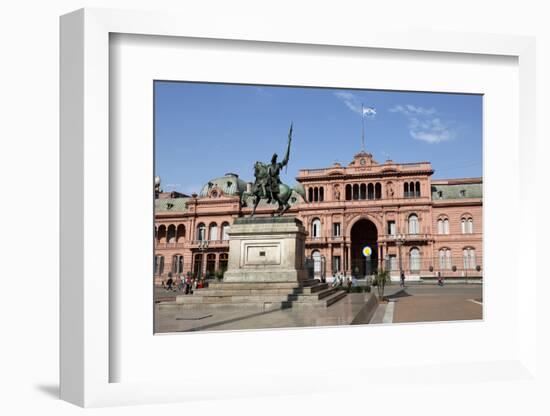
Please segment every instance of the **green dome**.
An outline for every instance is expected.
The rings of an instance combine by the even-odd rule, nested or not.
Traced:
[[[210,190],[215,187],[222,190],[224,194],[229,195],[237,195],[242,194],[245,190],[246,192],[247,184],[244,180],[239,179],[237,174],[232,173],[228,173],[223,176],[213,179],[203,186],[199,194],[200,198],[201,197],[207,196]]]

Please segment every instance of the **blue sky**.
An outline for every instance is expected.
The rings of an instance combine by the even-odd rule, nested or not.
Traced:
[[[155,86],[155,170],[162,180],[162,188],[166,191],[177,190],[186,193],[199,192],[201,187],[211,179],[232,171],[247,181],[253,181],[252,165],[257,160],[268,162],[275,151],[282,158],[285,151],[289,125],[295,123],[288,171],[280,177],[285,183],[294,184],[299,169],[328,167],[336,161],[346,166],[361,148],[361,106],[375,108],[376,115],[365,118],[365,148],[380,163],[389,158],[398,163],[430,161],[435,171],[434,178],[482,177],[482,96],[478,95],[314,88],[258,86],[156,81]]]

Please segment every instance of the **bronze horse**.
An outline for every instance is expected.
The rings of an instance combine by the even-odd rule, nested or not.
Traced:
[[[278,183],[278,188],[279,192],[272,195],[268,190],[266,185],[268,178],[268,165],[262,163],[257,161],[254,166],[254,175],[256,180],[251,193],[247,192],[244,192],[241,200],[246,206],[246,199],[250,196],[254,197],[253,209],[250,217],[254,217],[258,205],[261,199],[267,199],[269,203],[273,199],[278,203],[278,207],[273,216],[282,216],[290,207],[289,201],[293,190],[295,191],[305,199],[305,194],[302,187],[296,187],[292,188],[283,183]]]

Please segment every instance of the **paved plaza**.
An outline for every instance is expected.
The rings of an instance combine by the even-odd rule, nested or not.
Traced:
[[[402,289],[397,285],[392,285],[386,288],[385,294],[391,301],[387,304],[381,304],[370,323],[400,323],[446,321],[461,320],[476,320],[483,319],[482,284],[448,284],[442,287],[431,284],[429,285],[409,285]]]
[[[183,309],[180,305],[173,303],[159,303],[155,305],[155,332],[180,332],[206,330],[235,330],[273,328],[306,327],[331,326],[368,323],[376,308],[376,300],[373,294],[358,293],[349,295],[327,308],[316,307],[305,309],[281,309],[265,312],[260,308],[254,307],[240,308],[219,306],[191,309]]]
[[[315,308],[300,310],[290,308],[265,312],[258,308],[237,308],[227,307],[184,309],[174,303],[176,295],[182,294],[159,288],[155,288],[155,333],[199,331],[234,330],[272,328],[307,327],[346,325],[357,324],[379,324],[482,319],[483,306],[482,301],[482,286],[478,284],[448,284],[442,287],[432,284],[417,284],[401,288],[397,283],[386,287],[385,294],[389,299],[389,303],[380,303],[377,307],[375,299],[376,287],[371,294],[360,293],[350,294],[340,301],[327,308]]]

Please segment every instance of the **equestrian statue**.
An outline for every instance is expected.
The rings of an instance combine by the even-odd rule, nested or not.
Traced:
[[[244,192],[241,201],[246,206],[246,199],[251,196],[253,197],[253,209],[250,217],[254,217],[258,204],[262,199],[267,200],[267,203],[278,202],[278,207],[273,216],[282,216],[290,207],[289,200],[293,190],[305,198],[305,194],[302,187],[298,187],[292,188],[280,181],[280,173],[283,167],[287,166],[289,159],[293,126],[291,124],[288,136],[288,143],[285,155],[281,162],[277,162],[278,155],[274,152],[271,161],[268,165],[258,161],[254,165],[254,171],[255,181],[252,187],[252,193]]]

